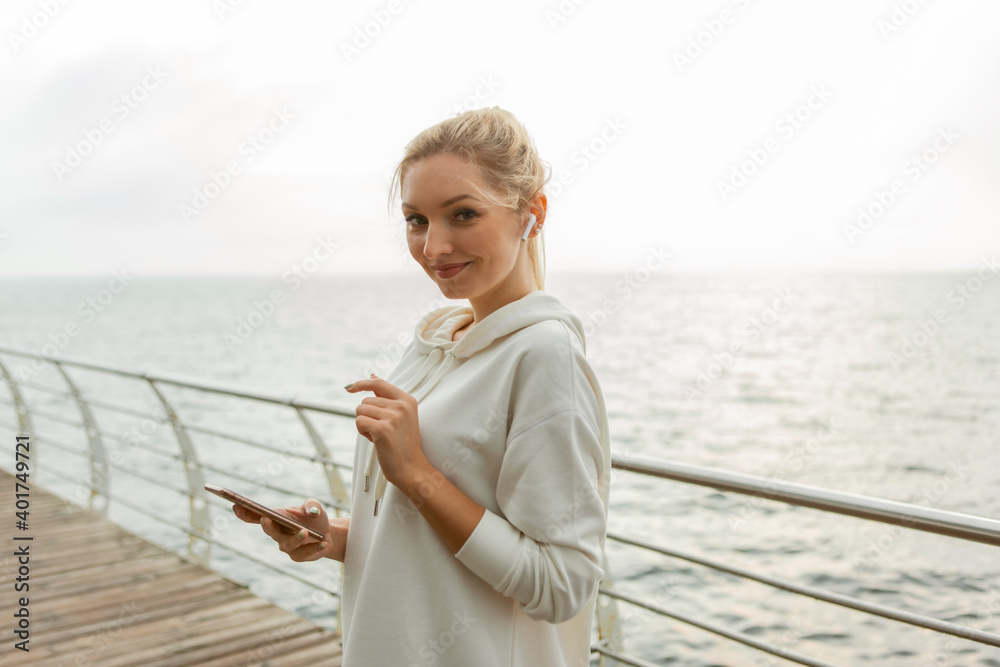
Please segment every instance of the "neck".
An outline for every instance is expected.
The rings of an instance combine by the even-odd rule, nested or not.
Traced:
[[[468,299],[473,310],[474,318],[470,326],[477,323],[503,306],[518,300],[530,293],[537,290],[533,272],[527,262],[521,262],[519,267],[515,268],[504,282],[488,292],[476,297]]]

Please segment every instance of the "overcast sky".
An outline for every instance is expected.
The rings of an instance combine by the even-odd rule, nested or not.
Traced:
[[[145,3],[126,0],[7,0],[0,10],[0,275],[108,274],[119,268],[138,274],[281,273],[314,251],[320,237],[337,248],[320,272],[408,270],[399,212],[386,213],[387,180],[408,139],[463,107],[502,105],[524,122],[561,183],[551,191],[546,243],[549,270],[629,270],[656,249],[668,251],[675,270],[969,270],[1000,247],[1000,4],[986,0],[920,3],[913,0],[651,2],[595,0],[520,0],[491,4],[444,0],[381,0],[355,3],[197,0]]]

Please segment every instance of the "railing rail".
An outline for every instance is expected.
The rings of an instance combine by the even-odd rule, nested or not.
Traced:
[[[1000,547],[1000,521],[992,519],[802,484],[775,480],[752,475],[676,462],[663,461],[633,456],[613,455],[613,464],[615,468],[660,478],[709,487],[719,490],[751,495],[794,505],[896,525],[920,531],[934,533]]]
[[[0,375],[10,390],[11,400],[0,399],[15,410],[17,425],[0,419],[0,427],[33,435],[33,439],[88,460],[89,480],[80,479],[48,465],[41,468],[90,490],[90,507],[105,514],[109,500],[142,512],[142,507],[110,491],[112,471],[127,474],[187,497],[191,507],[187,526],[150,514],[148,515],[188,535],[188,557],[207,565],[211,546],[220,547],[336,597],[340,593],[216,540],[208,521],[208,499],[203,488],[202,469],[224,472],[199,460],[193,433],[205,434],[277,453],[291,454],[321,466],[331,495],[320,500],[338,510],[348,510],[348,494],[338,471],[351,467],[335,461],[308,412],[354,418],[354,410],[220,383],[162,373],[140,372],[68,357],[52,358],[0,345]],[[888,500],[683,463],[614,454],[612,465],[617,470],[762,498],[770,500],[1000,547],[1000,521]],[[316,452],[315,456],[284,452],[262,442],[199,425],[186,423],[160,386],[172,386],[292,408]],[[661,554],[804,596],[987,645],[1000,647],[1000,635],[881,605],[742,568],[620,534],[611,529],[607,541]],[[597,622],[599,639],[592,648],[601,661],[647,667],[654,663],[626,652],[616,606],[620,602],[670,618],[799,664],[830,667],[828,663],[615,589],[608,568],[600,589]],[[180,462],[184,466],[186,489],[176,488],[135,469],[119,464],[110,465],[103,439],[119,439],[99,428],[92,406],[171,424],[178,447],[177,453],[147,446],[148,451]],[[110,374],[141,382],[151,390],[163,413],[158,417],[101,400],[88,399],[67,372],[67,368]],[[33,369],[48,364],[57,370],[67,388],[63,390],[17,378],[4,363],[3,354],[32,360]],[[41,409],[31,409],[23,396],[24,388],[44,392],[74,401],[81,421],[70,420]],[[47,419],[82,430],[86,438],[86,452],[36,431],[32,416]],[[265,487],[288,493],[295,491],[261,483]]]

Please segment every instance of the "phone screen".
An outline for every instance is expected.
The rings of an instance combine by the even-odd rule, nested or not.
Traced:
[[[208,484],[203,487],[208,491],[229,501],[239,505],[261,516],[265,516],[294,533],[304,529],[308,535],[314,539],[321,541],[325,539],[325,535],[314,530],[297,521],[226,488]]]

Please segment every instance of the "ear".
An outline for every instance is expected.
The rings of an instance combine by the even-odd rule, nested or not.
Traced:
[[[532,201],[529,212],[535,216],[538,223],[544,223],[546,217],[547,207],[547,198],[545,194],[539,193]]]

